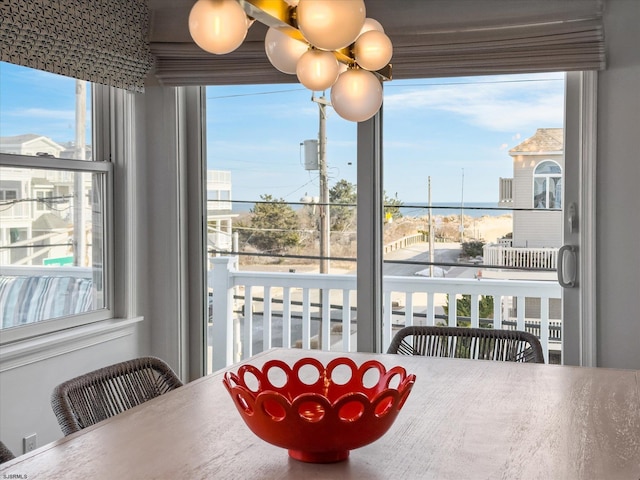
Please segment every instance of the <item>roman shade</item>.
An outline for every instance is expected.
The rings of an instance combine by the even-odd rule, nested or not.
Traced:
[[[563,71],[598,70],[606,68],[603,23],[603,0],[560,0],[536,2],[529,0],[405,0],[398,2],[383,0],[366,0],[367,16],[380,19],[394,46],[393,62],[393,78],[413,78]],[[186,26],[189,8],[168,8],[155,11],[152,28],[151,49],[156,61],[155,76],[162,85],[202,85],[297,82],[296,77],[278,72],[269,62],[264,51],[263,39],[266,29],[256,21],[241,48],[227,55],[213,55],[203,51],[192,42],[186,31]],[[183,22],[185,31],[178,31],[181,27],[175,22]]]
[[[152,67],[153,58],[148,45],[149,11],[146,0],[4,0],[0,5],[0,49],[2,61],[89,81],[140,92],[143,88],[145,77]]]

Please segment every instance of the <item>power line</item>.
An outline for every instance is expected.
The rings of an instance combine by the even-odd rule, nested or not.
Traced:
[[[510,83],[528,83],[537,82],[560,81],[565,81],[561,78],[543,78],[541,79],[528,79],[506,80],[482,81],[454,82],[420,83],[397,83],[391,82],[385,83],[385,89],[392,87],[398,88],[401,87],[408,87],[425,86],[423,87],[436,86],[465,85],[503,84]],[[222,99],[239,97],[258,96],[293,92],[307,90],[303,88],[298,88],[294,89],[279,90],[236,94],[207,97],[207,99]]]
[[[298,88],[294,89],[280,90],[275,91],[257,92],[248,93],[240,94],[234,94],[230,95],[218,96],[207,97],[207,99],[220,99],[240,97],[254,96],[274,94],[287,93],[296,91],[300,91],[307,90],[304,88]]]
[[[500,80],[481,82],[482,81],[468,82],[450,82],[428,83],[405,84],[391,83],[385,84],[385,89],[390,87],[423,86],[439,86],[462,85],[476,85],[493,84],[516,83],[544,82],[553,81],[565,81],[561,78],[549,78],[545,79],[529,79],[507,80]]]

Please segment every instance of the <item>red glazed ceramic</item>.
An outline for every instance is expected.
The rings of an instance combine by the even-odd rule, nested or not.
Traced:
[[[272,360],[265,363],[261,370],[251,365],[241,365],[236,373],[226,372],[223,381],[245,423],[257,436],[274,445],[288,449],[291,457],[305,462],[324,463],[341,461],[349,457],[349,451],[366,445],[378,439],[389,429],[405,402],[415,382],[415,374],[408,375],[403,367],[395,366],[387,371],[383,364],[372,360],[358,366],[349,358],[342,357],[332,360],[326,367],[315,358],[304,358],[296,362],[292,367],[282,361]]]

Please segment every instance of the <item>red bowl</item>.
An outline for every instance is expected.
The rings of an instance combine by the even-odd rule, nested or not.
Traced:
[[[403,367],[396,366],[387,371],[384,365],[373,359],[358,366],[349,358],[341,357],[330,361],[326,367],[315,358],[302,358],[291,367],[282,361],[274,360],[266,362],[261,370],[251,365],[241,365],[236,373],[226,372],[223,381],[245,423],[257,436],[274,445],[288,449],[291,457],[305,462],[324,463],[341,461],[347,458],[350,450],[364,446],[378,439],[389,429],[406,400],[415,382],[415,374],[408,375]]]

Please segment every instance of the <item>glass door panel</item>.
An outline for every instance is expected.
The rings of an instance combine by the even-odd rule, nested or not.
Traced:
[[[384,161],[385,216],[384,231],[385,300],[392,306],[386,312],[383,337],[389,339],[398,328],[412,324],[462,326],[527,330],[539,336],[550,363],[560,363],[562,354],[562,290],[557,281],[557,253],[562,244],[562,176],[564,172],[564,144],[565,76],[561,73],[395,81],[385,84]],[[386,276],[406,277],[405,286]],[[528,282],[526,291],[516,289],[517,282]]]
[[[351,349],[351,319],[355,322],[356,208],[356,124],[341,119],[329,106],[328,95],[313,94],[300,85],[250,85],[207,88],[207,201],[209,272],[208,366],[212,367],[217,341],[226,344],[216,333],[216,324],[222,319],[231,319],[233,361],[239,360],[273,346],[332,349],[337,350]]]

